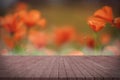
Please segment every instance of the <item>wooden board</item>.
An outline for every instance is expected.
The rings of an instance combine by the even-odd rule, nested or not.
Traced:
[[[78,56],[0,56],[0,80],[120,80],[120,56],[80,56],[82,57]]]

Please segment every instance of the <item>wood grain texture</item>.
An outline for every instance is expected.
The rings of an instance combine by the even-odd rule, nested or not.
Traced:
[[[0,56],[0,80],[120,80],[120,56],[81,56],[83,57],[75,56]]]

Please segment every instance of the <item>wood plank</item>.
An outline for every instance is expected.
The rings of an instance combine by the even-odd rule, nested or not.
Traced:
[[[56,56],[57,59],[56,60],[54,64],[52,65],[54,65],[50,73],[50,75],[49,79],[52,80],[59,80],[58,77],[59,73],[58,75],[59,71],[58,73],[59,65],[59,56]]]
[[[120,80],[120,57],[116,56],[84,56],[80,57],[76,56],[0,56],[0,80]]]
[[[101,76],[91,69],[91,65],[90,67],[91,63],[90,65],[86,60],[85,62],[84,58],[79,59],[79,57],[75,57],[75,59],[73,56],[73,60],[74,59],[76,64],[79,68],[82,67],[83,67],[82,72],[84,68],[85,73],[84,71],[84,74],[87,80],[94,80],[97,76],[97,79],[101,79]],[[91,76],[85,75],[89,73],[89,74]],[[86,64],[87,64],[87,65],[86,66]],[[89,66],[88,67],[88,65],[89,65]]]
[[[67,80],[67,75],[64,63],[64,58],[65,57],[61,56],[59,58],[59,68],[58,73],[59,71],[59,77],[58,75],[59,80]]]
[[[36,66],[32,68],[34,70],[32,71],[30,72],[33,73],[29,75],[29,77],[32,76],[42,79],[40,78],[44,78],[42,77],[41,77],[44,72],[44,71],[47,69],[45,68],[49,66],[49,62],[50,64],[53,58],[51,57],[46,56],[48,57],[43,57],[44,59],[40,61],[36,61],[38,62]],[[36,69],[34,69],[34,68],[35,68]]]
[[[65,56],[63,60],[64,62],[65,68],[67,75],[67,79],[70,80],[76,80],[75,75],[75,74],[72,67],[71,68],[71,64],[69,64],[69,63],[66,56]]]
[[[78,67],[76,66],[75,61],[72,60],[72,57],[66,57],[66,59],[69,63],[75,75],[75,76],[74,76],[76,79],[84,80],[85,79],[85,75],[84,76],[82,72],[85,70],[85,69],[82,68],[82,67]],[[88,77],[91,76],[88,74]],[[86,73],[87,73],[87,72]],[[87,74],[86,74],[87,75]]]
[[[32,75],[33,76],[35,76],[31,74],[35,74],[34,71],[34,69],[35,71],[37,67],[35,66],[39,64],[37,63],[40,63],[45,60],[44,57],[39,57],[35,56],[37,57],[31,57],[29,61],[23,62],[22,63],[24,64],[19,67],[18,67],[17,71],[18,69],[18,77],[23,77],[27,78],[31,76]],[[31,64],[32,64],[32,65],[31,66]]]
[[[111,69],[109,69],[109,66],[108,67],[105,67],[105,65],[109,65],[106,63],[106,64],[103,64],[105,61],[104,61],[102,56],[100,60],[96,57],[96,58],[92,59],[93,64],[96,64],[96,67],[95,67],[97,69],[97,68],[102,71],[103,73],[101,73],[102,75],[103,73],[107,74],[107,76],[104,76],[105,79],[107,77],[108,78],[110,75],[111,77],[116,78],[119,77],[120,74],[119,74],[119,72],[116,73],[116,72],[115,73],[113,69],[112,70]],[[90,58],[88,59],[91,62],[91,59]],[[95,62],[98,59],[99,61],[98,62]],[[103,66],[102,68],[101,66]],[[112,67],[115,68],[115,67]],[[99,66],[97,67],[97,66]],[[93,58],[93,57],[92,57]],[[108,59],[109,60],[109,59]],[[109,63],[110,64],[110,63]],[[112,65],[112,64],[111,65]],[[99,68],[98,67],[99,67]]]
[[[23,68],[27,65],[30,65],[32,61],[29,62],[25,60],[32,60],[34,59],[30,59],[33,57],[29,58],[31,57],[17,57],[16,60],[13,61],[11,58],[11,55],[9,59],[8,57],[8,61],[7,58],[3,60],[3,63],[6,63],[4,65],[4,69],[2,69],[4,73],[5,72],[4,74],[0,75],[0,77],[8,77],[6,76],[12,77],[19,76],[19,74],[18,73],[24,69],[20,70],[18,69],[21,69],[22,66]],[[13,57],[12,56],[12,58],[13,58]],[[22,59],[21,60],[21,58],[22,58]],[[35,61],[36,60],[34,60],[34,61]],[[15,61],[16,61],[16,62],[15,63]],[[21,65],[21,63],[22,63],[22,64]],[[3,65],[2,64],[2,66],[3,66]],[[13,65],[14,65],[14,66],[13,67]],[[12,67],[11,68],[11,66],[12,66]],[[14,73],[15,73],[15,74],[14,75]]]
[[[89,57],[90,59],[97,63],[100,63],[98,64],[102,66],[106,69],[115,70],[120,70],[120,64],[119,66],[120,62],[120,59],[117,59],[117,56],[116,59],[112,59],[115,57],[107,58],[105,59],[103,55],[99,60],[98,58],[96,59],[92,57]]]
[[[40,77],[46,79],[48,78],[49,80],[50,74],[52,71],[54,64],[57,59],[57,57],[52,57],[52,59],[48,66],[46,67],[44,71],[41,75]]]

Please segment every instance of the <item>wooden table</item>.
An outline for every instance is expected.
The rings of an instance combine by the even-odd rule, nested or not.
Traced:
[[[53,80],[120,80],[120,56],[85,56],[81,57],[75,56],[0,56],[0,80],[50,80],[48,79]]]

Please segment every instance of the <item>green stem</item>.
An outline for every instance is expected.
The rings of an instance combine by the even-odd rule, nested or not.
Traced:
[[[98,54],[96,53],[102,49],[101,44],[100,42],[98,33],[96,33],[94,34],[95,42],[95,54]],[[100,53],[100,55],[101,55],[101,54]]]
[[[96,51],[94,51],[96,56],[97,52],[97,40],[98,36],[97,38],[98,35],[95,31],[94,36],[95,42],[95,46],[94,50]]]

